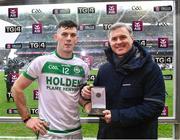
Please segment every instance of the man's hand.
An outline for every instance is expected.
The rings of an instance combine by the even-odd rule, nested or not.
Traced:
[[[91,87],[93,86],[84,86],[82,90],[81,89],[81,94],[84,99],[91,99]]]
[[[111,111],[109,110],[105,110],[103,111],[104,117],[101,119],[103,119],[107,122],[105,123],[111,123]]]
[[[26,127],[30,129],[34,132],[36,133],[40,133],[41,135],[45,135],[47,132],[46,127],[48,127],[48,123],[37,118],[33,118],[29,119],[26,123]]]

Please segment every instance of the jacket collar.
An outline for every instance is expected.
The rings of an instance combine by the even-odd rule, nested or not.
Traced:
[[[105,53],[107,57],[107,61],[108,61],[114,66],[116,71],[121,73],[125,75],[129,75],[127,74],[133,71],[142,67],[143,67],[143,66],[151,57],[141,46],[138,42],[134,41],[132,49],[126,54],[122,57],[124,58],[119,58],[115,55],[110,47],[109,48],[105,50]]]

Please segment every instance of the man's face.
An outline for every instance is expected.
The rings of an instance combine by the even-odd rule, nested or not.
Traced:
[[[58,49],[62,52],[68,53],[72,53],[73,50],[77,42],[77,29],[75,27],[71,28],[62,27],[60,28],[59,28],[56,35],[55,34],[55,39],[58,43],[58,47],[59,47]]]
[[[123,57],[132,47],[133,42],[133,38],[132,37],[128,31],[125,27],[120,27],[122,28],[118,28],[112,31],[111,32],[109,36],[109,42],[112,49],[115,54],[119,57]]]

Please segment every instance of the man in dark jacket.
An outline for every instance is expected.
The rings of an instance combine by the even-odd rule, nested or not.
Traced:
[[[100,67],[98,72],[97,77],[94,82],[94,86],[100,86],[105,87],[106,93],[106,110],[103,111],[104,117],[100,119],[98,135],[97,138],[100,139],[157,139],[158,119],[163,109],[165,100],[165,87],[163,77],[160,69],[157,64],[153,61],[151,57],[141,46],[141,45],[134,41],[133,36],[132,29],[124,23],[115,23],[110,29],[108,35],[110,46],[105,52],[108,62]],[[91,97],[90,86],[85,86],[82,90],[81,94],[84,98],[88,99]],[[91,104],[86,104],[86,110],[90,109]]]

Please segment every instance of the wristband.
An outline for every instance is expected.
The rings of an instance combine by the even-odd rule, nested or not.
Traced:
[[[31,116],[28,116],[27,118],[22,121],[25,123],[30,119],[31,119]]]

